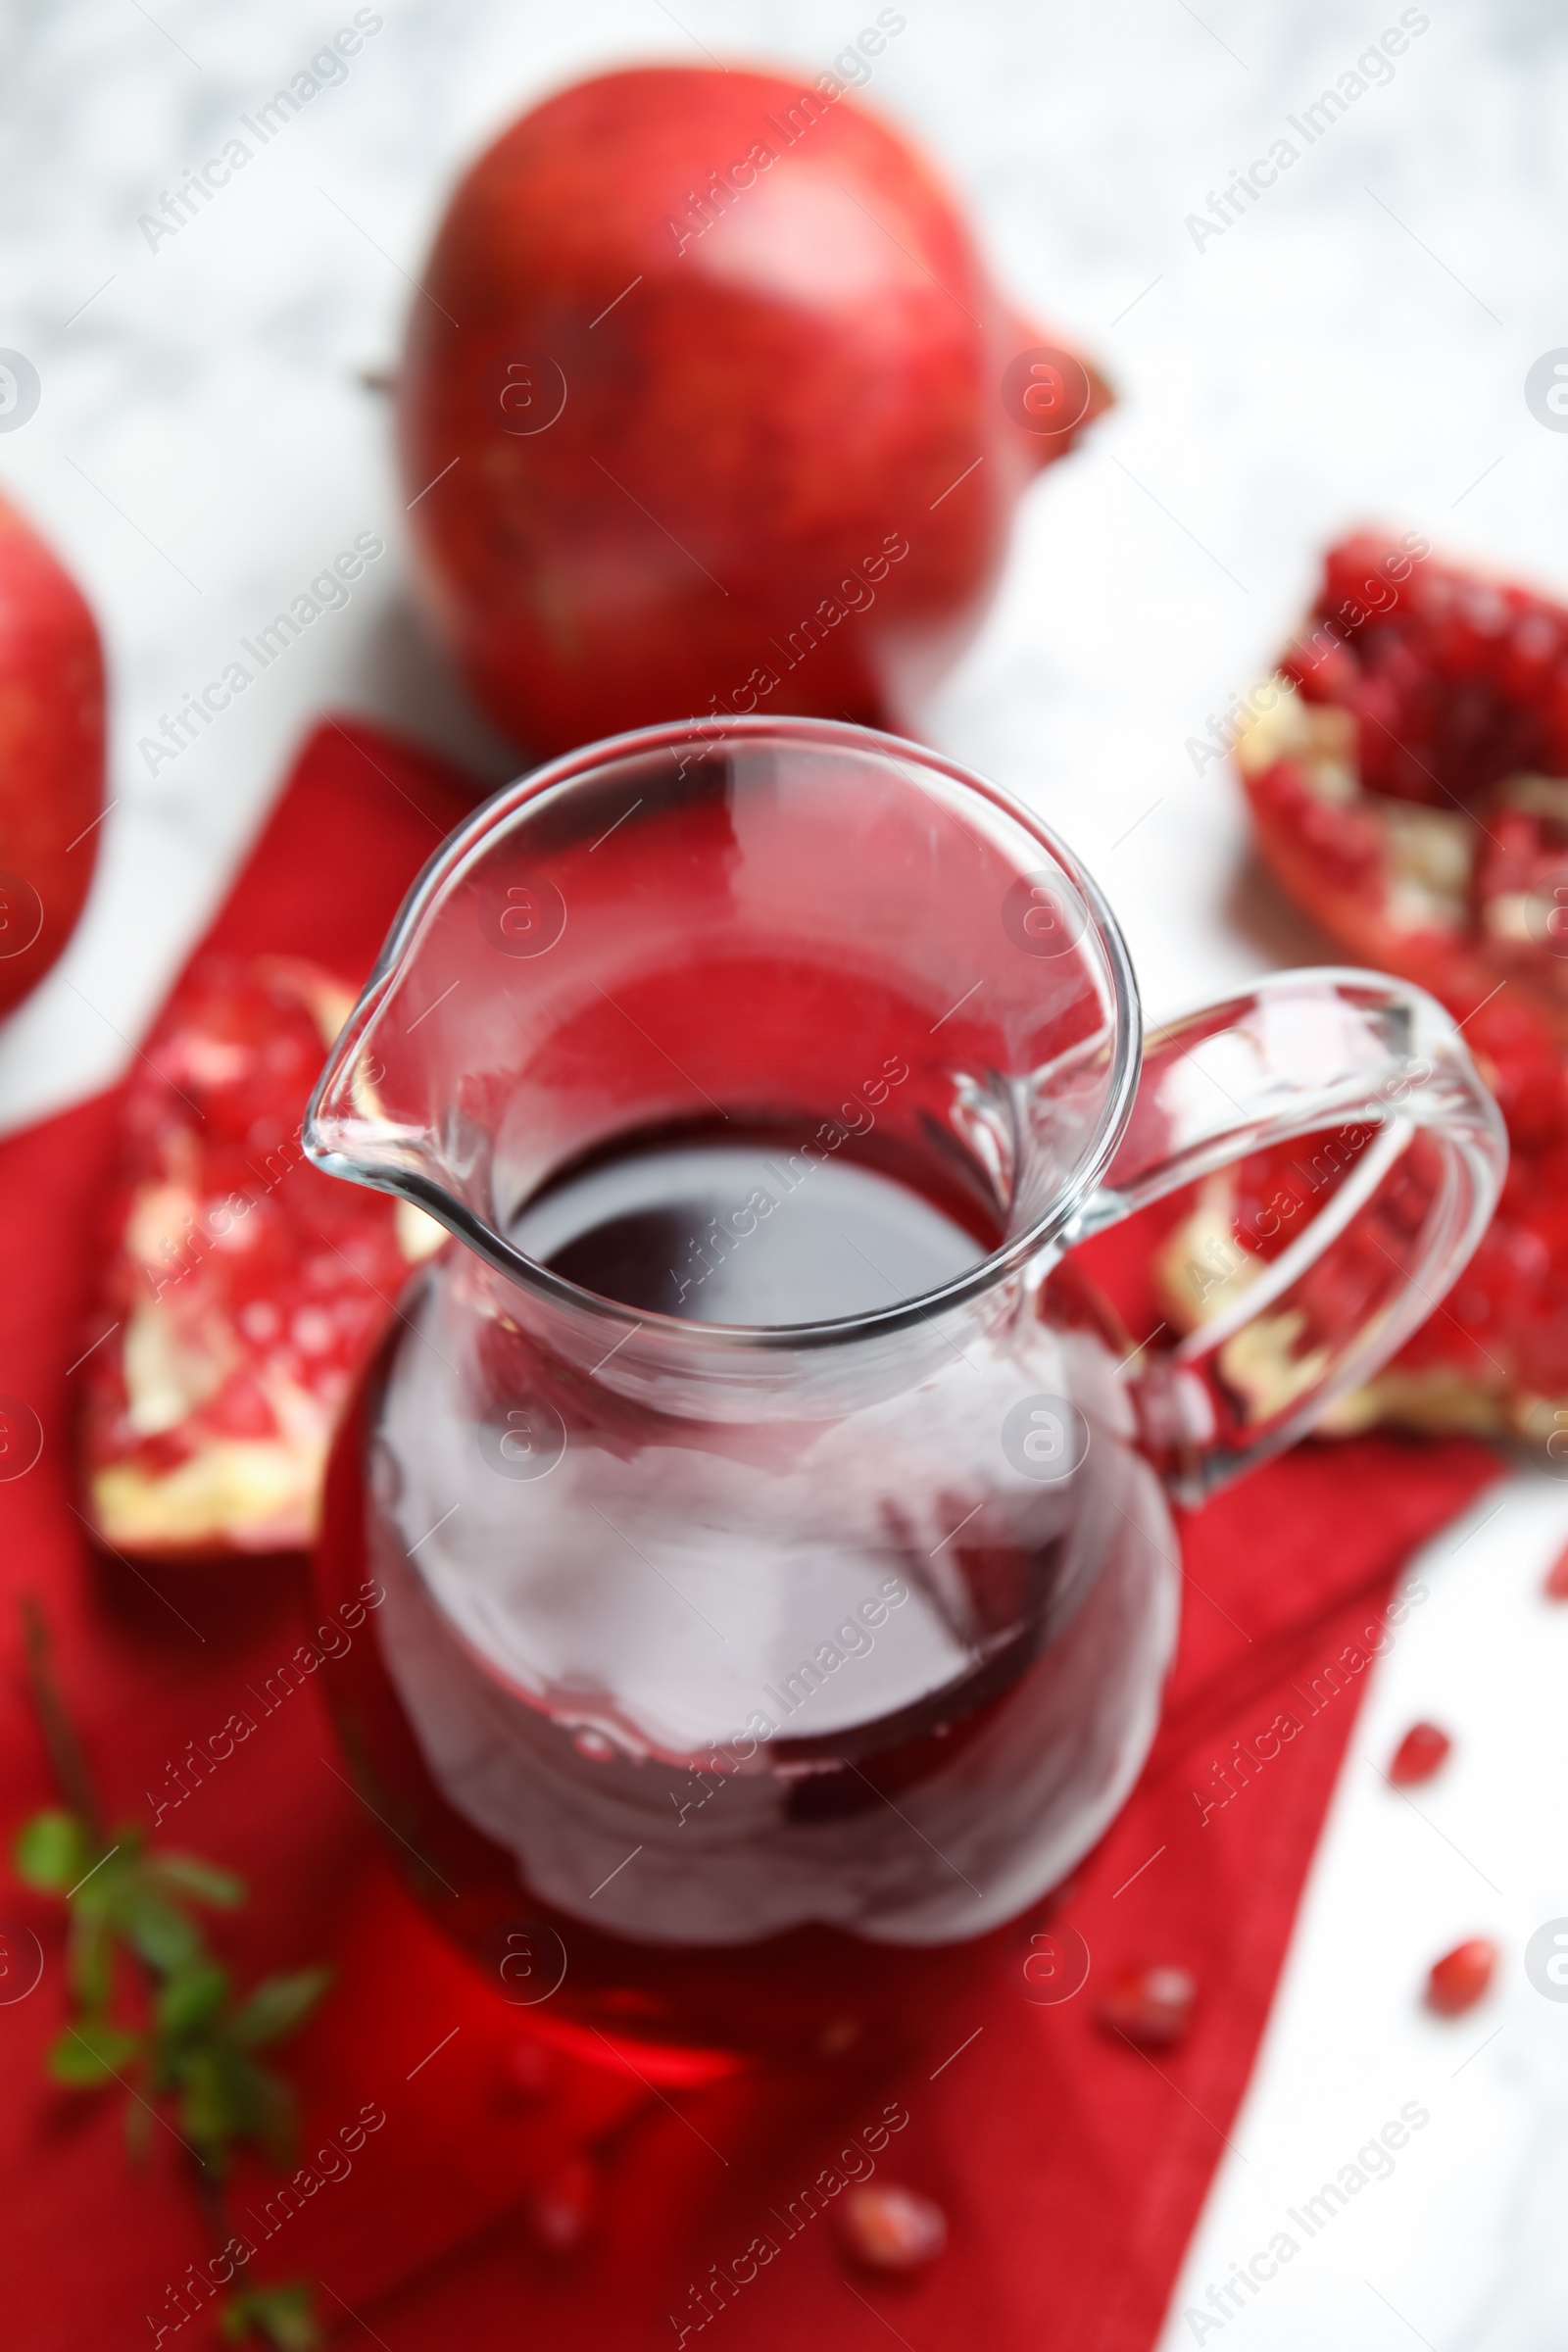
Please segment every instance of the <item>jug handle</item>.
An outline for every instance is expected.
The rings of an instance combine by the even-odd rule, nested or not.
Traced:
[[[1129,1380],[1148,1451],[1176,1501],[1194,1504],[1317,1426],[1337,1400],[1373,1375],[1439,1304],[1478,1243],[1495,1205],[1508,1156],[1503,1122],[1471,1058],[1458,1025],[1425,991],[1374,971],[1326,968],[1271,974],[1250,989],[1175,1019],[1148,1036],[1135,1106],[1101,1187],[1076,1218],[1071,1240],[1089,1238],[1165,1196],[1268,1148],[1314,1137],[1314,1153],[1298,1155],[1264,1204],[1245,1219],[1214,1182],[1166,1246],[1173,1300],[1192,1288],[1192,1325],[1143,1347]],[[1271,1258],[1255,1247],[1284,1240]]]

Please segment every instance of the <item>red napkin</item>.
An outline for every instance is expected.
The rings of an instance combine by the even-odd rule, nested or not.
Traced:
[[[344,1780],[318,1690],[308,1683],[161,1823],[160,1836],[242,1872],[252,1898],[212,1935],[242,1980],[330,1957],[338,1980],[313,2026],[282,2053],[302,2097],[301,2154],[318,2186],[285,2212],[272,2176],[250,2164],[235,2177],[235,2224],[257,2248],[240,2283],[311,2278],[332,2339],[404,2347],[566,2342],[610,2352],[743,2337],[748,2349],[884,2346],[889,2332],[920,2352],[1143,2352],[1156,2334],[1175,2271],[1245,2087],[1392,1581],[1402,1560],[1496,1473],[1485,1448],[1370,1439],[1289,1456],[1185,1523],[1185,1623],[1162,1732],[1138,1790],[1057,1912],[1088,1943],[1089,1984],[1057,2007],[1026,1998],[1030,1921],[929,2029],[929,2058],[877,2080],[854,2068],[793,2082],[740,2081],[671,2102],[631,2077],[556,2060],[530,2095],[514,2064],[525,2034],[399,1890],[372,1821]],[[114,1819],[146,1823],[188,1740],[205,1739],[311,1630],[310,1585],[298,1562],[157,1574],[94,1553],[72,1507],[72,1371],[82,1348],[96,1201],[113,1148],[119,1097],[111,1093],[0,1145],[0,1391],[38,1415],[44,1451],[26,1475],[0,1482],[0,1646],[10,1702],[0,1727],[1,1832],[57,1798],[24,1690],[16,1594],[38,1594],[56,1636],[55,1669]],[[122,2098],[52,2090],[41,2062],[66,2014],[59,1912],[5,1870],[0,1921],[34,1931],[46,1956],[37,1989],[0,2008],[0,2200],[14,2250],[7,2299],[12,2339],[39,2352],[128,2343],[216,2344],[215,2306],[188,2281],[211,2248],[174,2133],[157,2125],[141,2170],[124,2154]],[[204,946],[295,953],[363,976],[419,864],[474,798],[471,786],[421,753],[360,723],[327,722],[306,745],[272,819]],[[912,2285],[891,2285],[844,2269],[824,2220],[789,2225],[806,2185],[843,2180],[837,2153],[892,2104],[908,2117],[875,2159],[878,2175],[934,2195],[951,2220],[948,2253]],[[1195,2025],[1181,2047],[1146,2058],[1094,2024],[1096,1989],[1125,1964],[1188,1966],[1201,1988]],[[604,2180],[598,2231],[575,2259],[549,2254],[525,2224],[529,2195],[589,2148]],[[1235,1741],[1251,1744],[1285,1711],[1303,1727],[1219,1805]],[[778,2247],[744,2282],[730,2269],[759,2235]]]

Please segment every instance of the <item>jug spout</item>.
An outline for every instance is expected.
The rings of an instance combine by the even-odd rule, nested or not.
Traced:
[[[562,988],[565,957],[550,956],[565,928],[565,901],[550,875],[537,818],[538,778],[530,778],[497,796],[443,844],[419,877],[327,1062],[309,1107],[302,1137],[307,1155],[325,1172],[399,1196],[428,1212],[486,1255],[514,1265],[504,1238],[508,1217],[554,1147],[526,1150],[530,1103],[543,1103],[552,1089],[534,1082],[533,1064]],[[498,1188],[495,1177],[498,1145],[504,1145],[509,1179]]]
[[[301,1141],[309,1157],[325,1172],[428,1203],[424,1197],[431,1187],[442,1188],[445,1171],[440,1167],[426,1123],[405,1105],[401,1114],[386,1093],[391,1072],[385,1055],[373,1050],[368,1033],[373,1025],[368,999],[362,999],[335,1044],[308,1108]]]
[[[453,1037],[440,1033],[434,1003],[422,1004],[423,977],[389,952],[388,966],[373,979],[340,1034],[313,1096],[301,1135],[306,1155],[323,1172],[391,1194],[417,1206],[487,1256],[512,1256],[498,1231],[490,1178],[496,1106],[481,1098],[500,1090],[496,1072],[484,1088],[481,1073],[466,1071]]]

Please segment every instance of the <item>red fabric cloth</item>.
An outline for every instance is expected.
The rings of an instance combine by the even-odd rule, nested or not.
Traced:
[[[251,1901],[212,1933],[242,1978],[331,1957],[339,1976],[317,2020],[282,2056],[301,2092],[306,2160],[368,2112],[384,2117],[296,2214],[270,2208],[276,2182],[257,2165],[236,2177],[235,2222],[260,2248],[242,2283],[310,2278],[334,2339],[405,2347],[566,2342],[612,2352],[728,2337],[759,2352],[813,2341],[858,2351],[897,2337],[927,2352],[1143,2352],[1156,2333],[1174,2275],[1249,2075],[1365,1672],[1313,1708],[1312,1678],[1376,1625],[1398,1564],[1495,1473],[1484,1448],[1371,1439],[1287,1457],[1185,1524],[1185,1625],[1161,1735],[1137,1791],[1061,1908],[1093,1955],[1089,1986],[1062,2006],[1034,2006],[1023,1994],[1027,1930],[930,2029],[931,2058],[894,2078],[730,2083],[669,2103],[632,2080],[555,2059],[545,2090],[525,2099],[514,2066],[520,2025],[441,1942],[394,1883],[372,1821],[343,1780],[318,1690],[308,1684],[163,1822],[159,1836],[243,1872]],[[315,1620],[299,1562],[152,1574],[93,1553],[72,1504],[72,1380],[93,1280],[94,1208],[114,1143],[118,1097],[111,1093],[0,1144],[0,1389],[39,1415],[45,1446],[35,1468],[0,1485],[0,1650],[8,1701],[0,1727],[4,1833],[56,1795],[24,1687],[17,1594],[38,1594],[56,1635],[56,1672],[114,1818],[151,1822],[148,1790],[302,1640]],[[125,2154],[122,2099],[52,2090],[41,2061],[66,2013],[59,1906],[23,1889],[6,1867],[0,1920],[32,1928],[46,1954],[41,1984],[0,2010],[0,2175],[11,2339],[34,2352],[218,2341],[211,2304],[176,2328],[178,2283],[211,2249],[178,2144],[160,2127],[141,2170]],[[452,770],[365,725],[327,723],[314,736],[205,946],[306,954],[361,977],[417,868],[473,796]],[[880,2176],[927,2190],[951,2217],[949,2252],[912,2286],[847,2275],[822,2219],[788,2236],[777,2216],[895,2098],[910,2119],[877,2160]],[[1096,1984],[1123,1965],[1159,1959],[1191,1967],[1201,1993],[1186,2043],[1152,2060],[1105,2036],[1092,2018]],[[530,2191],[590,2144],[604,2166],[598,2233],[572,2261],[544,2252],[519,2218]],[[1191,1791],[1284,1708],[1305,1728],[1205,1821]],[[688,2293],[761,2232],[780,2250],[708,2324]]]

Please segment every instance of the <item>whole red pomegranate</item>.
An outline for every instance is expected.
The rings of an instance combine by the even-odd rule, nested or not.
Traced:
[[[1013,315],[994,287],[950,194],[917,151],[854,102],[837,74],[799,81],[752,72],[655,68],[617,73],[561,93],[512,126],[471,168],[450,203],[414,308],[399,387],[401,460],[424,594],[439,633],[491,717],[539,753],[667,717],[760,710],[885,717],[954,659],[985,612],[1020,490],[1109,403],[1098,373]],[[858,47],[874,56],[905,21],[885,8]]]
[[[104,671],[98,637],[91,613],[73,580],[17,511],[0,497],[0,1014],[10,1010],[32,989],[60,954],[79,914],[91,877],[98,837],[90,829],[104,803]]]

